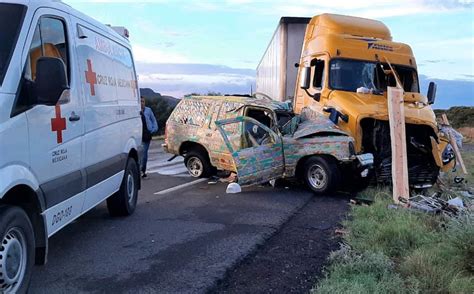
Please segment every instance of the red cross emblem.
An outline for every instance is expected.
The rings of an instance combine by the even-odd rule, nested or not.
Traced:
[[[59,104],[58,103],[55,107],[55,118],[51,118],[51,128],[52,132],[57,132],[57,142],[58,144],[62,143],[63,139],[62,138],[62,131],[67,129],[66,128],[66,119],[62,117],[61,116],[61,109]]]
[[[89,59],[87,59],[87,66],[88,70],[86,71],[85,72],[86,82],[90,84],[90,88],[91,96],[95,96],[95,89],[94,85],[97,84],[97,76],[95,72],[93,72],[92,67],[92,61]]]

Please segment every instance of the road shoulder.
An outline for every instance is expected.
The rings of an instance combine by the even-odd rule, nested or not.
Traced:
[[[330,252],[338,249],[340,239],[334,233],[335,229],[339,227],[342,220],[346,217],[349,207],[347,198],[339,196],[331,197],[315,197],[305,206],[286,222],[277,233],[272,236],[265,244],[255,250],[253,254],[249,255],[238,265],[228,271],[224,279],[220,280],[214,288],[208,292],[213,293],[267,293],[271,292],[282,293],[307,293],[314,285],[315,281],[322,276],[322,272]]]

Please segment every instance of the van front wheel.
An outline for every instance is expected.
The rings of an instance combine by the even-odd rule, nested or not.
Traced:
[[[26,293],[29,285],[35,256],[35,245],[33,228],[29,219],[25,212],[21,208],[10,206],[0,206],[0,240],[1,244],[0,249],[0,293]]]
[[[133,214],[136,207],[138,195],[139,175],[138,167],[137,162],[132,158],[128,158],[127,164],[125,172],[119,191],[107,199],[107,206],[110,216],[127,216]]]
[[[186,154],[184,161],[186,167],[189,173],[192,177],[201,178],[208,177],[215,173],[215,168],[211,164],[207,156],[202,154],[201,152],[191,151]]]
[[[337,186],[340,180],[340,176],[339,169],[335,160],[329,158],[317,156],[313,156],[306,161],[304,165],[304,180],[306,184],[314,193],[319,194],[324,194],[333,192]]]

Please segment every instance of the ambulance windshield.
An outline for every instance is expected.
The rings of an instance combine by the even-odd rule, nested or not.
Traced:
[[[24,5],[12,4],[0,3],[0,87],[3,83],[3,81],[7,71],[9,63],[13,53],[21,27],[26,10],[26,8]]]

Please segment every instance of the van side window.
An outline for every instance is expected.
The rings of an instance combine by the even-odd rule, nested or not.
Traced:
[[[210,106],[209,103],[199,101],[195,101],[187,100],[188,101],[183,101],[176,107],[174,116],[174,120],[179,123],[187,125],[202,126],[205,121],[209,111]]]
[[[313,61],[312,59],[311,65],[315,67],[314,73],[313,86],[314,88],[321,89],[323,84],[324,78],[324,60],[318,59],[314,59]]]
[[[35,82],[36,76],[36,66],[37,60],[41,57],[51,57],[60,58],[64,63],[66,67],[66,71],[68,74],[68,79],[70,71],[68,65],[68,45],[66,41],[66,31],[64,22],[60,19],[48,17],[42,17],[37,25],[29,51],[27,66],[24,77]]]
[[[273,113],[269,110],[249,108],[248,108],[247,107],[245,116],[255,119],[269,128],[272,128],[274,125],[273,117]]]
[[[234,118],[240,115],[241,111],[240,111],[244,105],[242,103],[226,101],[222,104],[222,106],[220,110],[218,120],[220,120]],[[239,125],[237,124],[228,124],[223,126],[224,130],[225,130],[230,133],[238,134],[240,137],[240,132]]]

